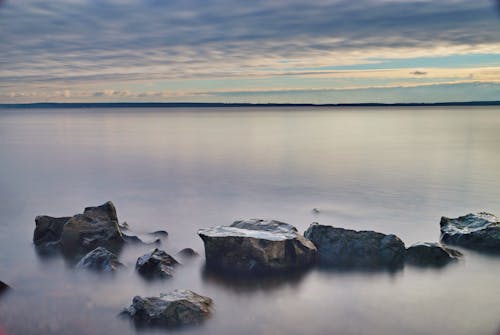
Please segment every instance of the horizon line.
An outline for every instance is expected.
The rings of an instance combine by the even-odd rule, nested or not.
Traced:
[[[492,101],[470,101],[454,102],[450,101],[446,102],[430,102],[390,103],[376,103],[372,102],[366,103],[330,103],[326,104],[304,103],[238,103],[210,102],[43,102],[21,103],[0,103],[0,108],[97,108],[102,107],[125,108],[158,108],[162,107],[167,108],[194,107],[405,107],[460,106],[500,106],[500,100]]]

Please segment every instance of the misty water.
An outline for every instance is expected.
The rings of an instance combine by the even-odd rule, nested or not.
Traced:
[[[418,241],[438,241],[440,216],[456,217],[470,212],[487,211],[500,215],[500,107],[458,107],[450,108],[329,108],[80,109],[0,110],[0,279],[14,288],[0,297],[0,328],[7,334],[105,334],[166,333],[162,330],[136,329],[129,321],[116,317],[123,308],[129,306],[134,295],[153,296],[181,287],[214,298],[214,315],[200,326],[169,333],[196,334],[388,334],[498,334],[500,323],[500,257],[464,250],[465,260],[439,269],[424,269],[407,266],[396,272],[368,272],[313,269],[300,274],[268,278],[232,278],[205,270],[203,245],[196,230],[248,218],[268,218],[289,222],[303,232],[312,221],[353,229],[369,229],[398,235],[408,246]],[[151,246],[125,247],[119,258],[129,267],[113,276],[77,271],[61,257],[38,257],[32,243],[35,215],[67,216],[81,212],[87,206],[102,204],[109,199],[115,203],[120,221],[126,221],[137,233],[165,229],[170,235],[161,248],[173,255],[184,247],[192,247],[202,256],[182,263],[171,280],[149,282],[136,275],[134,263]]]

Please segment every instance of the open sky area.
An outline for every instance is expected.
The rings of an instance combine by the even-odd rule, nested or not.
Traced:
[[[201,102],[300,103],[427,102],[500,100],[500,1],[484,0],[355,0],[254,0],[193,0],[171,1],[149,0],[140,1],[120,0],[62,0],[40,1],[0,0],[0,103],[53,102]]]

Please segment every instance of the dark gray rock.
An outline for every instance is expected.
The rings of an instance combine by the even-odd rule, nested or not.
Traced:
[[[122,233],[122,237],[124,238],[125,242],[132,244],[152,245],[159,245],[162,243],[161,239],[157,238],[153,240],[147,241],[145,241],[139,237],[135,235],[129,235]]]
[[[318,259],[320,264],[333,266],[346,267],[353,267],[372,268],[387,267],[389,268],[401,266],[404,261],[406,249],[404,243],[396,235],[388,235],[372,231],[358,231],[324,225],[313,223],[304,234],[305,237],[312,241],[318,250]]]
[[[181,250],[176,254],[184,258],[192,258],[200,255],[194,250],[190,248],[185,248]]]
[[[130,317],[138,326],[174,327],[199,324],[211,315],[211,307],[213,303],[212,299],[189,290],[176,290],[172,292],[160,295],[160,297],[144,297],[137,296],[133,298],[132,305],[123,311],[122,315]]]
[[[119,227],[115,208],[112,202],[108,202],[100,206],[85,208],[83,214],[77,214],[71,217],[63,217],[37,216],[35,220],[36,226],[33,237],[33,241],[38,250],[58,250],[62,249],[65,254],[70,255],[81,255],[101,246],[113,251],[119,251],[124,241],[121,231]]]
[[[204,243],[207,266],[240,273],[259,273],[291,270],[295,270],[309,266],[315,261],[316,247],[308,240],[299,234],[296,228],[286,223],[273,220],[266,220],[253,219],[242,221],[237,221],[229,226],[221,226],[205,229],[200,229],[198,233]]]
[[[111,201],[99,206],[85,208],[84,213],[75,215],[64,224],[61,236],[61,245],[64,250],[70,252],[79,251],[83,251],[87,252],[101,246],[113,251],[118,250],[123,245],[124,241],[121,231],[118,225],[118,220],[115,208]]]
[[[446,244],[456,245],[472,249],[496,253],[500,253],[500,223],[498,218],[494,215],[489,213],[482,212],[475,214],[469,214],[456,218],[452,218],[442,217],[440,223],[441,237],[441,241]]]
[[[175,259],[164,251],[156,248],[150,252],[138,258],[136,264],[136,268],[139,273],[144,277],[149,279],[162,278],[168,278],[172,277],[174,272],[174,268],[180,264]]]
[[[47,249],[57,248],[58,247],[64,225],[71,217],[62,217],[40,216],[35,217],[35,228],[33,238],[34,245],[40,248]]]
[[[444,246],[438,243],[417,243],[408,248],[406,252],[406,262],[413,265],[424,267],[440,267],[457,260],[462,257],[462,253],[454,249],[444,247]]]
[[[7,291],[9,289],[10,289],[9,285],[5,284],[4,282],[0,281],[0,295]]]
[[[119,261],[116,255],[106,249],[102,247],[98,247],[83,257],[76,266],[76,268],[81,269],[88,269],[96,271],[105,272],[113,272],[124,266]]]

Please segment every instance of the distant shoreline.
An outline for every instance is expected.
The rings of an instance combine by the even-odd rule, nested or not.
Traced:
[[[427,103],[351,103],[329,104],[298,104],[276,103],[263,104],[243,103],[202,103],[180,102],[137,102],[131,103],[127,102],[95,103],[55,103],[57,102],[41,103],[9,104],[0,104],[0,108],[17,108],[21,109],[40,108],[207,108],[254,107],[346,107],[424,107],[457,106],[500,106],[500,101],[471,101],[469,102],[449,102]]]

